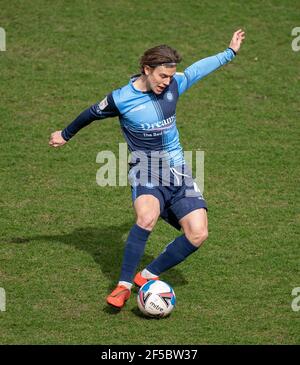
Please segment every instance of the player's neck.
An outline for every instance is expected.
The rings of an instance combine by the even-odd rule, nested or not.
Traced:
[[[136,79],[133,83],[134,87],[138,90],[142,92],[146,92],[151,91],[151,89],[147,82],[147,79],[145,75],[142,75]]]

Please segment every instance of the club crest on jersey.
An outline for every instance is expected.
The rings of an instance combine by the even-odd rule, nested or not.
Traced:
[[[169,102],[173,101],[174,98],[172,92],[170,91],[169,90],[166,94],[166,98]]]
[[[107,97],[105,97],[98,105],[100,110],[104,110],[108,104]]]

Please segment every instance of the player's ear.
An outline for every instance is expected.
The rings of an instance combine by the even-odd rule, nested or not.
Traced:
[[[150,66],[146,65],[144,67],[144,74],[147,76],[152,73],[152,68]]]

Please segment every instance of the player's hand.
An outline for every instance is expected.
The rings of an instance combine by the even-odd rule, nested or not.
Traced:
[[[50,138],[49,145],[52,147],[58,147],[62,146],[67,143],[67,141],[63,139],[61,132],[63,131],[56,131],[52,133]]]
[[[241,28],[234,33],[231,41],[229,45],[229,47],[233,49],[236,53],[238,52],[242,43],[245,38],[245,33]]]

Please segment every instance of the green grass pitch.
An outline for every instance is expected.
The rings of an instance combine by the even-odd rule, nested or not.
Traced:
[[[1,190],[0,241],[0,287],[6,291],[6,311],[0,311],[0,344],[296,344],[300,342],[300,313],[291,309],[293,287],[300,287],[299,252],[299,87],[300,53],[292,50],[292,28],[299,26],[299,3],[291,0],[242,1],[190,0],[140,1],[136,0],[98,1],[24,1],[10,0],[1,3],[0,25],[6,32],[6,51],[0,52]],[[184,58],[178,72],[197,60],[224,50],[228,45],[233,32],[241,26],[246,32],[246,39],[238,56],[233,62],[205,78],[181,97],[177,111],[177,122],[184,150],[205,151],[205,195],[209,208],[209,238],[197,253],[161,277],[174,287],[178,305],[169,318],[158,320],[144,319],[138,312],[134,294],[119,314],[106,307],[105,298],[118,279],[124,244],[134,218],[129,187],[101,187],[96,184],[96,173],[100,166],[96,162],[97,153],[106,149],[118,154],[118,144],[124,142],[117,118],[91,124],[61,149],[49,149],[48,140],[51,132],[65,127],[83,110],[112,90],[127,83],[130,76],[138,71],[138,59],[145,49],[164,42],[179,50]],[[178,232],[160,220],[147,245],[141,267],[155,257]]]

